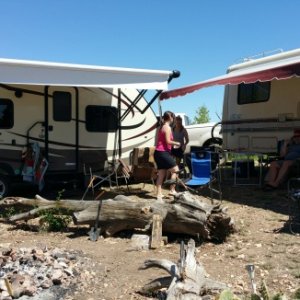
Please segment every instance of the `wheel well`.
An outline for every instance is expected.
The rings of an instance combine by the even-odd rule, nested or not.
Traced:
[[[8,175],[13,176],[14,174],[13,168],[8,164],[2,163],[0,163],[0,175]]]

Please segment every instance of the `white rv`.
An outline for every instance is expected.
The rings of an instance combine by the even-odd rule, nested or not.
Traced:
[[[279,140],[290,138],[294,133],[300,129],[300,78],[296,77],[299,75],[300,49],[251,60],[228,67],[228,76],[234,76],[235,74],[246,77],[249,73],[254,76],[253,83],[241,83],[237,85],[226,85],[224,95],[222,124],[223,140],[223,147],[226,149],[238,149],[262,153],[269,153],[277,151],[277,144]],[[268,80],[263,79],[268,71],[270,74]],[[292,69],[286,73],[288,68]],[[243,81],[242,76],[239,80]]]
[[[191,85],[163,92],[159,98],[163,100],[192,93],[200,89],[216,85],[226,85],[224,95],[222,125],[223,145],[223,149],[236,150],[242,150],[263,153],[272,153],[277,152],[277,145],[279,140],[285,139],[290,137],[296,132],[300,131],[300,49],[283,52],[266,57],[252,59],[248,59],[241,63],[229,67],[227,74],[196,83]]]
[[[166,89],[169,81],[179,73],[174,72],[117,68],[14,60],[0,59],[0,195],[5,195],[9,187],[9,182],[20,176],[22,171],[22,151],[28,144],[37,143],[48,163],[47,174],[78,174],[82,173],[84,166],[99,170],[104,168],[105,163],[112,160],[116,157],[128,158],[131,151],[136,147],[154,146],[156,123],[156,116],[151,107],[161,90]],[[143,97],[148,89],[158,90],[149,103]]]

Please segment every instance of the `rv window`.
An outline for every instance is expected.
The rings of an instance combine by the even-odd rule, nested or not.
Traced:
[[[247,84],[239,84],[238,89],[238,104],[247,104],[261,102],[267,101],[269,100],[270,92],[270,82],[255,82],[257,83]]]
[[[118,117],[117,108],[108,106],[101,106],[91,105],[86,107],[86,127],[87,131],[96,132],[113,132],[117,130],[118,126]]]
[[[53,120],[56,121],[63,121],[68,122],[66,121],[71,121],[72,113],[71,98],[71,94],[67,92],[61,92],[57,91],[53,93]]]
[[[5,129],[12,128],[14,124],[14,108],[13,103],[11,100],[7,99],[0,99],[0,127],[1,129]]]

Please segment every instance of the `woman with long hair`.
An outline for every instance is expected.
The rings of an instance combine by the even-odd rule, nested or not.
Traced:
[[[160,200],[163,198],[162,189],[162,185],[167,173],[169,171],[171,175],[171,179],[175,180],[177,176],[178,168],[175,161],[172,156],[171,153],[172,146],[180,147],[181,145],[180,143],[173,140],[172,127],[173,121],[174,123],[175,116],[172,112],[166,111],[162,118],[162,123],[159,128],[157,136],[157,141],[154,156],[158,171],[158,175],[156,183],[157,191],[157,199]],[[175,195],[176,193],[175,188],[175,184],[170,186],[170,194]]]
[[[175,119],[175,125],[173,128],[173,135],[174,141],[175,141],[179,142],[181,146],[177,147],[178,146],[173,147],[171,152],[174,157],[175,157],[178,167],[181,161],[184,156],[184,154],[186,147],[189,142],[189,138],[187,130],[185,128],[182,123],[182,118],[178,114]]]

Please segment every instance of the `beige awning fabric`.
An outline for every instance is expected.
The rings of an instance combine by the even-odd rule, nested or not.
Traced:
[[[47,62],[9,59],[0,58],[0,83],[7,84],[45,85],[62,86],[91,87],[114,88],[123,88],[146,89],[164,90],[168,89],[168,81],[172,71],[165,71],[142,69],[121,68],[74,64]]]

